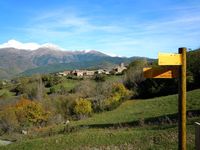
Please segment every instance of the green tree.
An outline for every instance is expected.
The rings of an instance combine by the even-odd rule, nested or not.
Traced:
[[[80,97],[87,98],[92,97],[95,93],[95,83],[90,80],[84,80],[79,83],[81,84],[78,84],[75,88],[74,92],[79,94],[80,95],[82,96]]]
[[[40,76],[32,76],[34,77],[26,78],[27,77],[21,78],[19,79],[16,87],[13,91],[16,92],[16,95],[24,95],[26,97],[31,99],[42,100],[45,94],[44,86],[42,80]]]
[[[106,75],[102,74],[97,74],[94,76],[94,80],[97,82],[104,82],[106,79]]]
[[[45,87],[51,87],[58,84],[63,82],[65,80],[63,79],[65,78],[54,75],[48,74],[50,75],[43,75],[42,78],[42,82],[44,83]]]
[[[187,53],[187,76],[189,76],[190,81],[192,81],[194,86],[196,87],[200,87],[200,49],[196,49],[198,50],[191,51]]]
[[[141,82],[145,80],[143,76],[143,68],[149,65],[148,64],[148,63],[146,59],[142,59],[140,60],[136,60],[129,64],[127,71],[125,72],[124,79],[124,85],[129,89],[133,91],[135,95],[138,95],[138,88]]]

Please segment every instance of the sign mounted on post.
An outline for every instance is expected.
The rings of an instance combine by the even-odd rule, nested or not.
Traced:
[[[158,58],[158,64],[161,65],[182,65],[182,54],[178,54],[168,53],[159,53]]]
[[[146,78],[178,78],[178,68],[174,67],[160,67],[158,68],[143,68],[144,76]]]
[[[186,150],[186,53],[187,49],[185,48],[179,48],[179,54],[161,53],[159,53],[159,55],[158,64],[163,67],[151,68],[145,68],[143,69],[144,77],[147,78],[178,78],[179,80],[179,91],[178,96],[179,94],[178,101],[178,111],[179,117],[178,126],[178,139],[179,143],[178,148],[180,150]]]

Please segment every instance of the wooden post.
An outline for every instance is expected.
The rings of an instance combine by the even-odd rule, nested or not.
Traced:
[[[179,119],[179,123],[178,121],[179,127],[179,144],[178,149],[181,150],[186,150],[186,53],[187,49],[185,48],[179,48],[179,54],[182,54],[182,64],[179,68],[179,76],[180,74],[179,81],[179,97],[178,103]]]
[[[200,150],[200,123],[196,122],[195,125],[196,123],[195,137],[195,144],[196,150]]]
[[[158,62],[159,66],[178,66],[178,74],[176,70],[174,71],[172,71],[176,68],[171,69],[167,71],[162,68],[156,69],[158,68],[144,68],[144,76],[147,78],[168,78],[179,77],[179,87],[178,110],[178,149],[181,150],[186,150],[186,143],[187,145],[186,138],[186,55],[187,49],[185,48],[179,48],[179,54],[168,54],[160,53],[159,56]]]

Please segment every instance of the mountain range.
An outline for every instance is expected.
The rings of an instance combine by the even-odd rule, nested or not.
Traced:
[[[127,63],[135,59],[142,58],[140,57],[133,57],[129,58],[123,57],[112,57],[103,53],[94,50],[88,51],[64,51],[54,46],[45,45],[38,48],[34,50],[23,49],[19,49],[11,47],[0,48],[0,79],[12,78],[16,76],[23,75],[30,75],[38,73],[49,73],[61,71],[65,70],[80,69],[90,69],[109,68],[114,66],[122,62]]]

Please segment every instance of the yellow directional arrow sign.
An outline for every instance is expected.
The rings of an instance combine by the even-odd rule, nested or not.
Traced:
[[[168,53],[159,53],[158,58],[158,64],[162,66],[163,65],[182,65],[182,54],[178,54]]]
[[[150,68],[143,68],[144,76],[146,78],[177,78],[178,76],[178,71],[177,67],[162,67],[154,68],[148,67]]]

